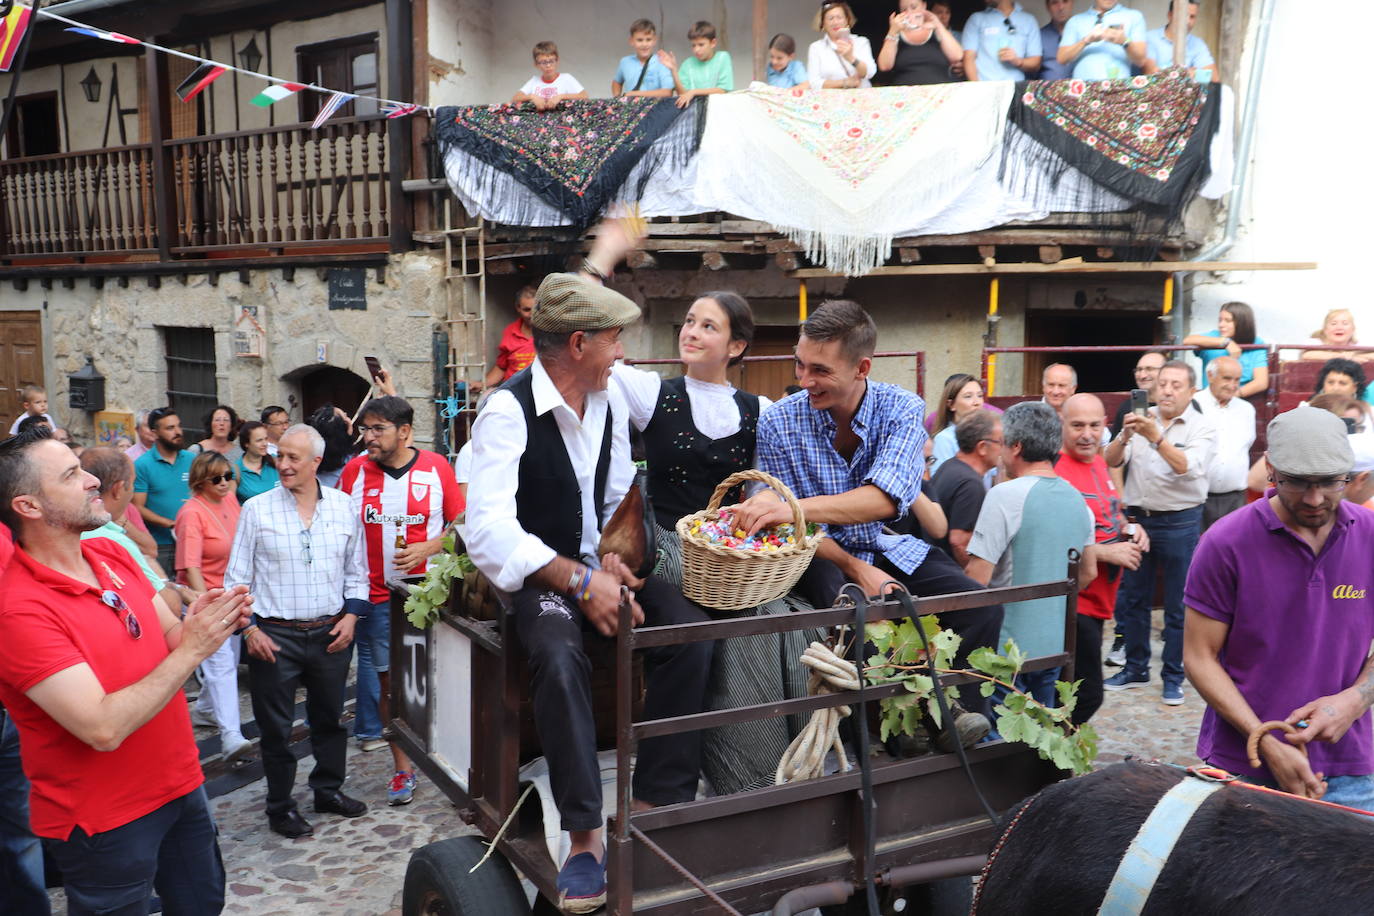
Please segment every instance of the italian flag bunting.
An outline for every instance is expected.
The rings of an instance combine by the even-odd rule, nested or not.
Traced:
[[[289,98],[305,88],[304,84],[292,83],[275,83],[269,85],[250,101],[253,105],[265,108],[270,106],[276,102]]]

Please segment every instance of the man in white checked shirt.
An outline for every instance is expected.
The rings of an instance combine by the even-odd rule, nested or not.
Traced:
[[[340,721],[357,615],[370,609],[361,524],[346,494],[318,483],[315,473],[324,451],[323,439],[313,428],[302,424],[291,427],[279,440],[277,462],[282,485],[248,502],[243,509],[225,576],[226,589],[244,583],[257,596],[253,624],[244,631],[251,681],[252,706],[261,734],[261,752],[268,786],[267,811],[271,829],[289,839],[313,833],[311,825],[300,815],[292,795],[297,762],[289,747],[297,684],[304,684],[312,750],[316,763],[309,779],[316,811],[355,817],[365,814],[367,805],[340,792],[345,777],[347,734]]]

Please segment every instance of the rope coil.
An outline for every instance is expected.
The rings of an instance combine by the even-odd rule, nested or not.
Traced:
[[[816,710],[798,736],[793,740],[779,762],[775,775],[775,784],[814,779],[824,775],[825,758],[828,751],[834,748],[843,773],[852,768],[839,737],[839,723],[852,712],[846,705]],[[798,660],[812,670],[808,682],[808,696],[815,696],[857,690],[861,687],[857,667],[837,650],[819,641],[813,641]]]

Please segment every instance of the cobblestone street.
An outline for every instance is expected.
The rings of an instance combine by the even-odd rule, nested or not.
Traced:
[[[404,874],[411,849],[466,831],[451,803],[422,777],[412,805],[390,808],[385,800],[391,760],[388,752],[363,753],[351,744],[346,791],[369,804],[368,814],[353,820],[314,814],[306,781],[311,762],[308,756],[299,764],[296,796],[302,814],[315,826],[315,837],[287,840],[269,831],[263,809],[265,786],[260,778],[212,801],[227,875],[227,913],[257,916],[307,916],[324,913],[346,916],[400,916]],[[1161,703],[1157,669],[1160,613],[1156,613],[1154,638],[1155,679],[1149,687],[1106,693],[1104,705],[1093,721],[1101,739],[1099,763],[1106,766],[1131,755],[1186,764],[1195,762],[1194,745],[1203,705],[1190,686],[1185,685],[1185,705],[1170,708]],[[55,914],[66,913],[61,891],[52,891]],[[206,729],[197,729],[200,738],[211,733]]]

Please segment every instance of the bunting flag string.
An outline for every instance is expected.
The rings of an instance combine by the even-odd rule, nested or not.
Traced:
[[[374,101],[391,118],[402,118],[422,111],[433,114],[433,108],[415,103],[373,96],[347,93],[311,83],[301,83],[217,61],[89,25],[48,10],[16,4],[8,17],[0,18],[0,72],[6,71],[9,63],[6,53],[12,58],[25,25],[31,24],[31,17],[38,16],[63,24],[68,32],[91,38],[123,44],[140,46],[147,50],[194,62],[198,67],[176,90],[182,101],[189,101],[222,75],[229,72],[264,81],[269,84],[249,102],[260,107],[266,107],[303,91],[312,91],[328,96],[312,126],[317,129],[332,117],[342,105],[354,100]]]

